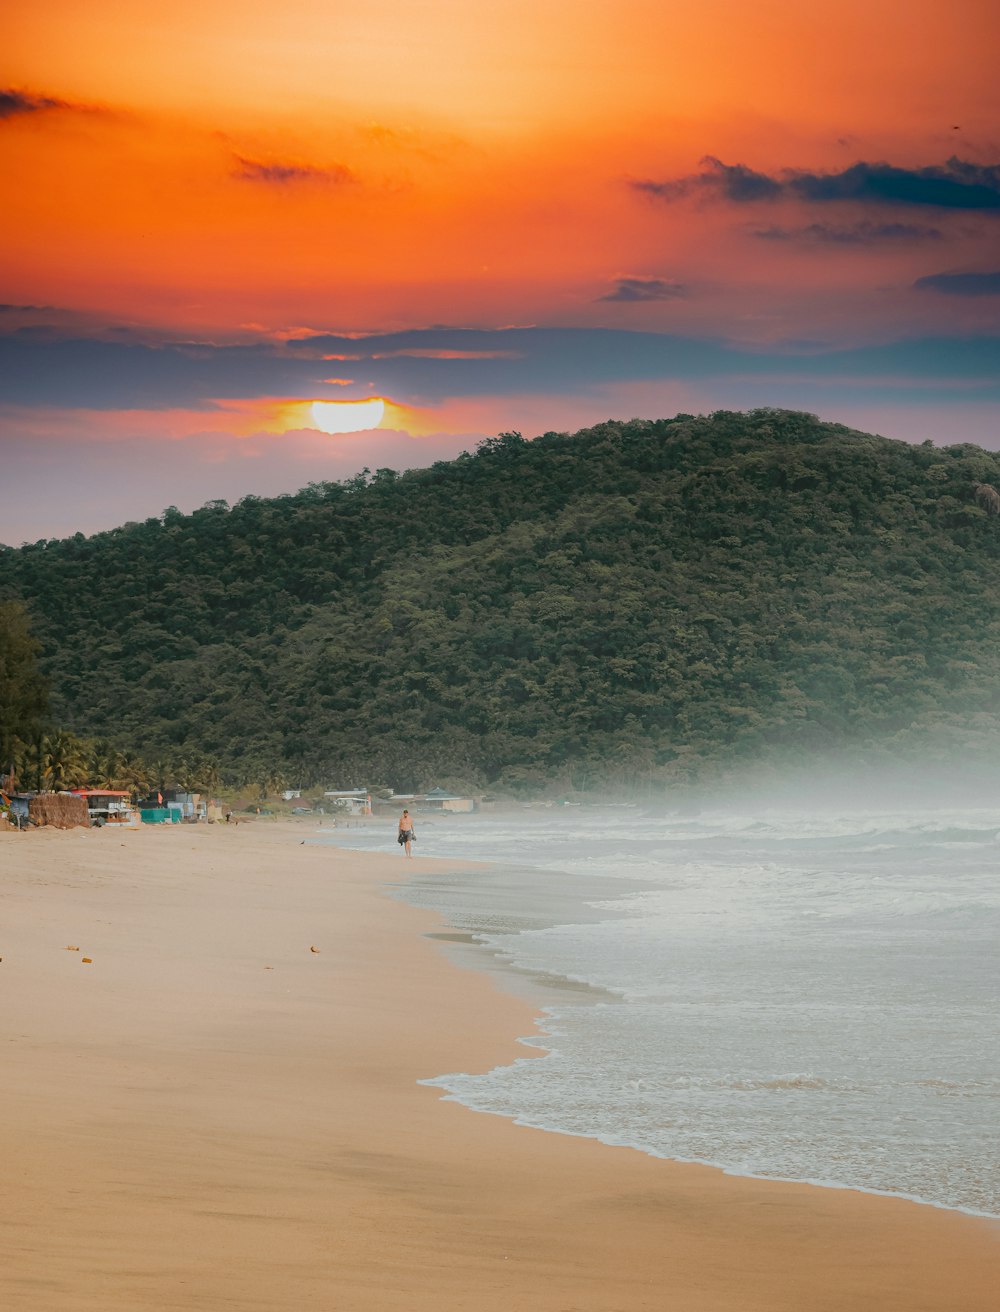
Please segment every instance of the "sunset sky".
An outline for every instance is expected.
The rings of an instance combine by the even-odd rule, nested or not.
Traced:
[[[769,405],[799,408],[891,437],[1000,446],[1000,7],[992,0],[845,0],[823,7],[781,0],[299,0],[176,0],[160,7],[132,0],[12,0],[1,19],[0,146],[5,191],[0,318],[0,543],[100,530],[213,499],[275,493],[385,465],[401,470],[449,457],[500,430],[572,430],[599,420]]]

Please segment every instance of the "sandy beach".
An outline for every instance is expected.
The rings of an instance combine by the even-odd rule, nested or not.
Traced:
[[[857,1309],[993,1312],[1000,1287],[1000,1223],[860,1192],[749,1180],[525,1127],[465,1109],[417,1082],[450,1071],[480,1072],[530,1053],[515,1040],[535,1030],[530,1004],[501,990],[494,975],[462,967],[432,936],[441,922],[386,895],[385,886],[436,863],[308,845],[310,822],[0,834],[0,968],[4,1050],[0,1142],[4,1171],[0,1305],[15,1312],[285,1309],[590,1312],[676,1309],[680,1312],[842,1312]]]

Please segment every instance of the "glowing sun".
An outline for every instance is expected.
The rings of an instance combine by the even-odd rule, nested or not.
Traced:
[[[337,401],[330,402],[316,401],[311,404],[311,415],[315,427],[327,434],[353,433],[377,427],[383,418],[385,407],[384,399],[375,397],[367,400]]]

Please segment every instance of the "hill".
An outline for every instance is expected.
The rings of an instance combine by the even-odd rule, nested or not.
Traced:
[[[634,788],[725,776],[755,762],[801,762],[820,754],[859,759],[990,757],[1000,722],[1000,496],[1000,457],[972,446],[916,446],[855,432],[797,412],[769,411],[602,424],[574,435],[550,433],[529,442],[507,433],[454,460],[400,475],[385,469],[276,498],[211,503],[187,516],[176,510],[105,533],[2,550],[0,595],[28,603],[61,727],[165,760],[191,754],[213,762],[233,782],[347,783],[364,779],[402,788],[434,784]]]

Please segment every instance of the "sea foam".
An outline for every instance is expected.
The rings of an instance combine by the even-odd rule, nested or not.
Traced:
[[[743,814],[721,810],[680,818],[580,808],[567,812],[448,819],[421,825],[422,854],[493,861],[490,868],[412,881],[401,895],[437,910],[479,944],[484,961],[539,983],[540,1031],[524,1038],[535,1054],[483,1075],[445,1074],[430,1082],[469,1107],[555,1131],[584,1135],[675,1160],[708,1162],[730,1172],[867,1190],[1000,1217],[1000,893],[995,871],[1000,812],[977,810]],[[338,832],[337,841],[389,848],[391,836],[375,829]]]

